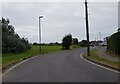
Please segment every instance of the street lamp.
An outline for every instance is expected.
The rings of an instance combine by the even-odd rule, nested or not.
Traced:
[[[44,17],[41,15],[39,17],[39,49],[41,53],[41,26],[40,19]]]
[[[101,32],[99,32],[99,38],[100,36],[99,44],[101,47]]]

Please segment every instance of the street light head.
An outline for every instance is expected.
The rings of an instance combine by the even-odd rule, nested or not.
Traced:
[[[40,16],[39,17],[39,18],[43,18],[43,15],[42,15]]]

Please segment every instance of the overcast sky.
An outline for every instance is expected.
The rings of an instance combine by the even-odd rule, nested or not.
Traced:
[[[120,2],[119,0],[118,7],[118,26],[120,29]]]
[[[4,2],[6,3],[2,3],[2,15],[5,19],[6,18],[10,19],[11,24],[15,27],[15,31],[22,37],[28,38],[29,41],[33,43],[34,42],[38,42],[38,19],[39,15],[43,15],[43,19],[41,19],[42,29],[42,42],[48,43],[51,42],[61,42],[62,38],[67,34],[71,33],[73,37],[80,39],[78,40],[80,41],[84,39],[86,39],[85,24],[84,6],[84,2]],[[103,38],[112,34],[117,31],[118,25],[118,3],[116,2],[89,2],[89,17],[90,23],[89,21],[90,29],[90,40],[95,40],[95,38],[99,40],[100,39],[99,34],[100,31],[101,33],[102,40]]]

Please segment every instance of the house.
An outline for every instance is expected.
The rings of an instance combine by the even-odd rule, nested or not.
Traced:
[[[90,46],[98,46],[99,45],[97,41],[91,41],[90,44]]]

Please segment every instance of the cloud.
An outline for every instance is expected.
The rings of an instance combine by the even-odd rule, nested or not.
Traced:
[[[84,0],[9,0],[9,2],[84,2]],[[118,2],[120,0],[108,0],[110,1],[106,0],[87,0],[90,2]],[[1,0],[0,2],[8,2],[8,0]]]
[[[113,2],[109,2],[111,3],[106,2],[102,3],[104,2],[98,3],[94,3],[96,2],[92,3],[91,3],[89,8],[90,10],[90,19],[91,33],[94,32],[96,32],[96,36],[98,32],[101,32],[102,36],[103,34],[103,38],[106,36],[108,36],[115,32],[116,32],[116,31],[118,27],[118,19],[117,21],[118,17],[118,11],[117,4],[119,3]]]
[[[57,42],[55,41],[61,42],[62,39],[65,34],[69,34],[70,33],[74,36],[72,37],[76,37],[80,40],[85,39],[86,37],[85,27],[84,10],[84,3],[82,2],[37,2],[39,3],[33,2],[5,2],[7,3],[3,3],[2,9],[3,9],[2,13],[5,18],[9,18],[11,22],[11,24],[15,26],[16,32],[22,37],[27,37],[30,42],[38,42],[38,17],[41,15],[43,15],[43,19],[41,19],[42,37],[42,42]],[[89,5],[90,32],[90,39],[93,40],[96,38],[99,38],[98,32],[101,32],[103,38],[111,34],[115,31],[116,31],[118,23],[117,20],[118,16],[117,9],[117,3],[115,2],[100,2],[102,3],[94,2],[90,2]]]
[[[0,3],[0,16],[2,16],[2,3]]]
[[[120,2],[119,0],[118,7],[118,26],[120,29]]]

